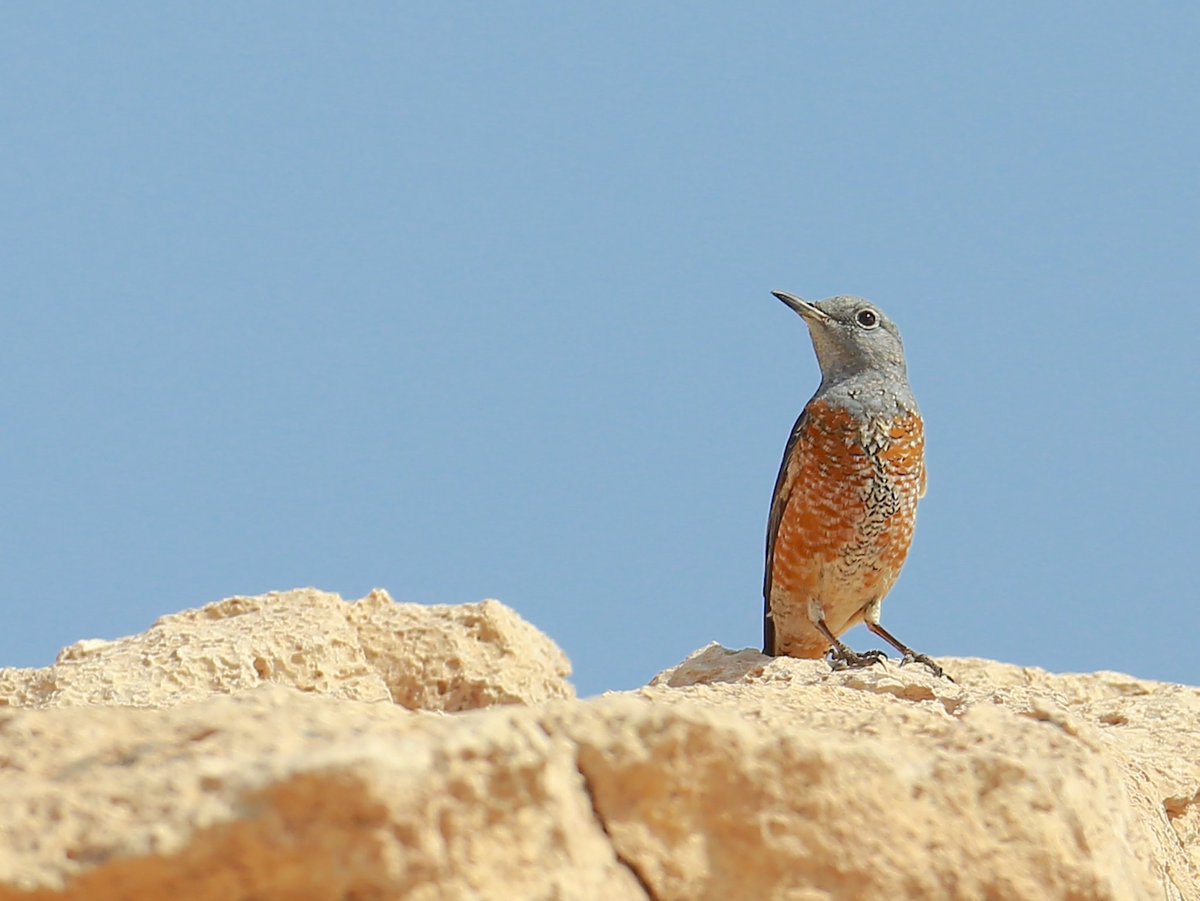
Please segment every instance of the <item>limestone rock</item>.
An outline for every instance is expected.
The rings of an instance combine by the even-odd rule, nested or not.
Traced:
[[[456,717],[407,711],[400,707],[321,697],[268,684],[239,694],[166,709],[98,708],[0,711],[4,761],[0,783],[0,899],[156,899],[220,901],[231,899],[639,898],[644,897],[631,873],[619,861],[593,812],[569,741],[545,733],[531,708],[511,707]]]
[[[385,681],[395,703],[413,709],[459,711],[500,704],[535,703],[555,698],[575,697],[573,687],[566,681],[572,670],[569,661],[556,644],[502,603],[494,600],[458,606],[429,606],[393,603],[385,592],[377,591],[349,607],[348,615],[370,664]]]
[[[265,898],[568,899],[1072,899],[1200,899],[1200,690],[1114,674],[1064,675],[971,659],[942,660],[957,684],[896,664],[832,673],[823,661],[776,659],[710,645],[638,691],[576,702],[558,685],[566,665],[549,641],[497,603],[413,611],[379,593],[354,606],[324,595],[303,601],[332,636],[346,635],[346,648],[329,655],[317,641],[258,640],[293,599],[236,599],[159,621],[140,645],[154,683],[178,673],[171,692],[150,694],[130,672],[135,651],[78,645],[47,671],[0,672],[9,699],[35,702],[0,709],[0,901]],[[177,657],[148,638],[164,623],[188,624],[174,639]],[[223,681],[211,676],[218,651],[239,662]],[[265,659],[272,678],[253,680],[239,661]],[[159,709],[97,705],[106,699],[133,697]],[[395,705],[371,695],[371,674]],[[442,711],[481,703],[493,705],[454,714]],[[231,629],[235,616],[255,627]]]
[[[584,722],[575,728],[581,763],[618,854],[640,873],[656,898],[722,897],[1083,899],[1200,898],[1195,841],[1188,850],[1163,814],[1164,798],[1183,798],[1200,787],[1200,691],[1140,682],[1156,698],[1154,715],[1191,728],[1157,751],[1172,768],[1168,778],[1154,778],[1151,767],[1133,760],[1128,732],[1114,733],[1093,706],[1138,683],[1126,676],[1058,676],[975,660],[942,660],[959,685],[934,678],[916,666],[833,672],[821,661],[775,659],[711,646],[660,677],[639,695],[644,711],[622,710],[629,727],[598,732]]]
[[[352,604],[336,595],[308,588],[254,597],[235,597],[160,618],[146,633],[113,641],[86,640],[65,648],[52,668],[0,670],[0,702],[25,708],[103,704],[162,707],[273,683],[348,700],[390,701],[426,710],[461,710],[497,704],[528,703],[574,696],[568,660],[553,642],[497,600],[451,607],[398,604],[380,589]]]

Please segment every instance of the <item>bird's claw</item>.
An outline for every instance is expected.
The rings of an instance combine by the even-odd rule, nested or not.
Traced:
[[[881,664],[888,659],[886,653],[877,649],[873,649],[863,652],[856,652],[847,648],[832,648],[829,653],[829,662],[833,670],[843,670],[853,668],[865,668],[877,663]]]
[[[953,684],[957,684],[954,679],[945,672],[942,667],[925,654],[913,652],[907,652],[903,657],[900,662],[901,667],[914,662],[922,664],[930,670],[935,677],[944,678]]]

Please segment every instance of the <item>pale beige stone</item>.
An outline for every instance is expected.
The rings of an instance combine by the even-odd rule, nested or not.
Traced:
[[[351,606],[348,615],[369,662],[385,681],[395,702],[411,709],[458,711],[499,704],[536,703],[555,698],[574,698],[574,689],[567,680],[572,671],[567,657],[556,644],[506,606],[495,600],[455,606],[429,606],[393,603],[384,591],[376,591]]]
[[[269,682],[349,700],[392,701],[414,709],[461,710],[497,704],[528,703],[574,696],[567,658],[552,641],[496,600],[451,607],[396,603],[381,589],[352,604],[336,595],[307,588],[252,597],[235,597],[160,618],[146,633],[113,641],[84,640],[62,650],[54,666],[42,669],[0,670],[0,702],[23,707],[74,706],[96,704],[160,707],[231,693]]]
[[[576,702],[555,686],[566,665],[549,641],[495,602],[420,612],[378,593],[355,605],[307,597],[306,609],[337,611],[359,651],[323,658],[320,643],[237,643],[228,621],[247,616],[257,637],[298,598],[235,599],[159,621],[187,628],[173,693],[156,695],[138,687],[126,664],[136,653],[93,644],[75,645],[48,671],[0,671],[7,695],[48,709],[0,708],[0,899],[286,898],[837,899],[1200,899],[1200,690],[1108,673],[1064,676],[975,659],[942,660],[958,684],[897,664],[832,673],[823,661],[779,659],[709,645],[641,690]],[[213,686],[212,667],[193,665],[232,648],[236,660],[273,653],[280,684],[242,674]],[[397,701],[447,710],[462,704],[544,701],[457,713],[415,712],[364,694],[371,673]],[[144,657],[163,682],[173,666],[156,628],[146,635]],[[162,709],[78,705],[92,699],[147,698]],[[115,672],[81,668],[107,658]]]
[[[320,697],[269,684],[247,692],[167,709],[93,708],[0,711],[4,758],[0,786],[0,899],[183,899],[502,898],[644,898],[632,874],[617,859],[592,809],[569,740],[547,734],[530,708],[512,707],[455,716],[409,712],[400,707]]]
[[[899,896],[949,898],[1200,898],[1200,690],[1109,673],[1060,675],[976,659],[941,660],[958,684],[934,678],[921,667],[882,666],[834,673],[821,661],[764,658],[755,651],[733,652],[712,644],[657,678],[640,696],[655,705],[699,702],[709,709],[727,709],[745,721],[763,725],[780,740],[801,740],[802,756],[773,766],[771,782],[756,789],[769,794],[744,806],[769,810],[779,794],[793,807],[820,809],[815,825],[782,816],[785,851],[766,852],[786,867],[767,894],[839,898],[879,898],[903,885]],[[621,854],[640,870],[643,855],[658,858],[638,845],[636,833],[624,844],[622,824],[607,817],[601,778],[591,776],[597,805]],[[662,874],[655,897],[689,897],[698,889],[658,861],[648,871]],[[740,747],[714,768],[738,772],[758,757]],[[814,860],[829,868],[788,886]],[[619,770],[612,784],[627,784]],[[735,814],[720,822],[745,822]],[[763,833],[748,840],[762,846]],[[789,860],[787,847],[802,851]]]

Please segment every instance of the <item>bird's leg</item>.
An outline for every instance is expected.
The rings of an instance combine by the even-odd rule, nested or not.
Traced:
[[[881,663],[888,658],[884,652],[874,649],[861,653],[852,650],[838,639],[827,626],[823,616],[819,616],[814,619],[814,626],[822,633],[832,646],[828,654],[831,667],[835,670],[866,667],[876,663]]]
[[[880,623],[867,619],[866,624],[868,629],[891,645],[903,655],[901,666],[911,662],[917,662],[923,664],[937,677],[943,677],[954,683],[953,678],[944,672],[944,670],[927,655],[916,652],[891,635]]]

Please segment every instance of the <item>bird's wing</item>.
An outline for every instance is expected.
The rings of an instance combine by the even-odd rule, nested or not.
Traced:
[[[805,426],[806,411],[801,413],[794,425],[785,448],[772,499],[767,529],[764,579],[764,653],[775,657],[775,628],[770,603],[774,548],[781,521],[792,490],[797,469],[793,457],[798,451],[799,439]]]

